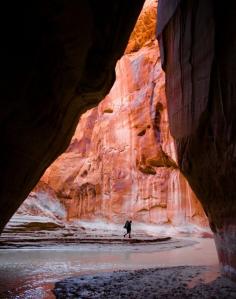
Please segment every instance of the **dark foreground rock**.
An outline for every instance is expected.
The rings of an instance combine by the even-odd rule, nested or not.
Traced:
[[[97,275],[89,275],[66,279],[55,284],[54,293],[58,299],[69,298],[141,298],[161,298],[165,299],[180,298],[224,298],[231,299],[236,298],[236,284],[224,277],[220,277],[218,273],[212,272],[212,267],[205,267],[181,266],[179,267],[157,269],[148,269],[133,271],[121,271],[110,273],[105,273]]]
[[[235,115],[236,107],[235,95],[236,89],[236,31],[235,20],[236,2],[232,0],[222,3],[222,1],[180,1],[160,0],[158,16],[158,36],[161,48],[161,58],[163,67],[166,73],[166,91],[170,131],[175,140],[179,168],[186,178],[194,192],[200,200],[208,218],[210,226],[215,235],[216,245],[222,270],[227,275],[236,281],[236,206],[235,202],[236,192],[236,133],[236,119]]]
[[[115,77],[114,73],[116,62],[123,54],[136,21],[143,5],[143,0],[127,2],[115,1],[65,1],[31,1],[15,2],[13,7],[11,3],[5,1],[0,26],[2,46],[0,52],[2,58],[1,71],[3,75],[0,81],[1,92],[0,97],[1,147],[0,162],[1,166],[0,181],[0,232],[38,181],[43,173],[56,157],[65,151],[73,134],[81,114],[85,111],[98,103],[109,91],[113,84]]]

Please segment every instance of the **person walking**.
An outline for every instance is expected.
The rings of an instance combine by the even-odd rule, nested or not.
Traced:
[[[125,233],[124,235],[124,239],[127,234],[128,234],[130,239],[131,237],[131,227],[132,221],[130,220],[131,221],[127,220],[124,226],[124,227],[127,231],[126,235]]]

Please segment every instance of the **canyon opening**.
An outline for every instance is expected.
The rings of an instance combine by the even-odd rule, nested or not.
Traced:
[[[17,4],[13,11],[10,4],[5,4],[2,28],[2,65],[0,121],[2,130],[0,196],[0,298],[36,298],[211,298],[236,298],[236,163],[235,158],[236,40],[236,2],[231,0],[225,3],[209,0],[133,0],[127,1],[59,0]]]

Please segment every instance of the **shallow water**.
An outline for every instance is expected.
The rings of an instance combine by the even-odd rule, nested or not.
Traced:
[[[178,248],[170,244],[169,250],[159,251],[158,244],[154,245],[115,245],[81,244],[77,246],[66,246],[35,249],[5,249],[0,250],[0,298],[32,298],[39,299],[43,298],[50,299],[55,297],[51,291],[54,286],[54,282],[67,277],[83,274],[101,272],[122,269],[135,269],[157,267],[167,267],[183,265],[209,265],[217,267],[217,256],[213,239],[193,239],[198,242],[192,246]]]

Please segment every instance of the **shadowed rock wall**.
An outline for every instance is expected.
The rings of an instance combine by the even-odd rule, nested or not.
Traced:
[[[160,0],[158,34],[161,50],[163,67],[166,73],[166,90],[171,133],[175,140],[179,167],[200,200],[208,216],[211,228],[214,233],[219,256],[223,271],[236,280],[236,153],[235,149],[236,143],[236,49],[236,32],[235,19],[236,5],[235,1],[184,1]]]
[[[129,37],[143,4],[144,0],[124,1],[63,0],[53,1],[37,1],[17,1],[14,5],[10,2],[5,2],[1,10],[1,56],[1,70],[2,74],[0,82],[1,91],[0,114],[1,130],[0,219],[0,231],[25,198],[54,159],[66,149],[74,132],[80,116],[85,110],[95,105],[107,94],[115,79],[114,71],[116,62],[122,55],[128,42]]]

